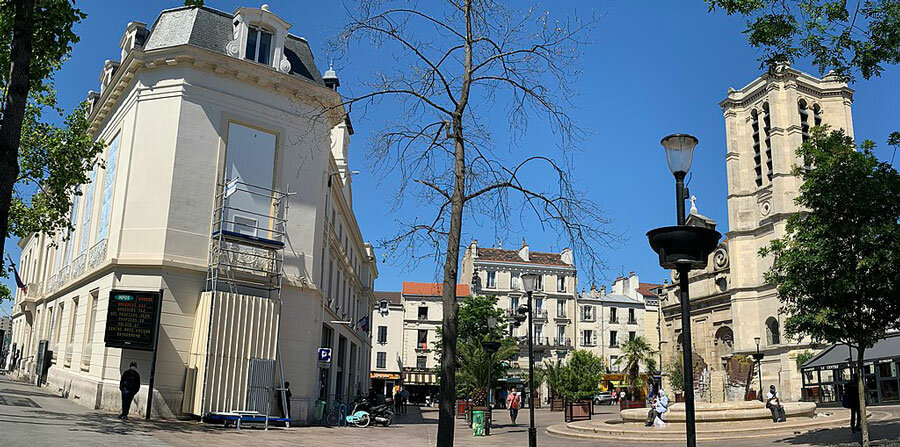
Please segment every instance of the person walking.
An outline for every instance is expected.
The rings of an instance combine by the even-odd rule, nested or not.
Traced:
[[[124,420],[128,420],[128,416],[132,402],[140,388],[141,382],[140,375],[137,371],[137,363],[132,361],[128,369],[123,372],[120,381],[119,387],[122,397],[122,411],[118,418]]]
[[[509,392],[506,402],[512,426],[516,426],[516,421],[519,409],[521,405],[521,399],[518,393],[514,390]]]
[[[861,425],[860,406],[858,380],[858,375],[854,374],[851,376],[851,380],[844,388],[844,392],[845,394],[842,403],[844,407],[850,409],[850,423],[851,433],[861,431]]]
[[[394,394],[393,397],[393,402],[396,415],[397,414],[401,414],[402,412],[402,398],[401,393],[399,389],[397,389]]]
[[[400,392],[402,404],[402,410],[403,414],[407,414],[407,406],[409,399],[410,394],[409,394],[408,390],[404,387],[405,388],[402,388]]]
[[[778,397],[775,385],[770,385],[770,388],[766,398],[766,408],[770,409],[773,418],[773,422],[777,423],[786,421],[786,416],[784,408],[780,401],[779,397]]]

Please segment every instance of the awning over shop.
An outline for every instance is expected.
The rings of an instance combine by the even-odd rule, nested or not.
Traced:
[[[839,344],[829,346],[805,363],[801,368],[805,370],[812,369],[831,369],[845,367],[848,363],[856,361],[857,352],[855,348],[851,348],[846,345]],[[894,333],[877,342],[873,347],[864,351],[864,363],[868,365],[890,360],[900,358],[900,333]]]
[[[431,372],[403,372],[403,380],[404,384],[411,385],[437,385],[438,383],[436,374]]]

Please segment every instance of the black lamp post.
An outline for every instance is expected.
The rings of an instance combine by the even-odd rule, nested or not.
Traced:
[[[532,333],[533,329],[533,315],[532,296],[535,286],[537,275],[527,273],[520,276],[521,281],[527,296],[528,328],[527,334],[528,342],[529,366],[529,402],[530,424],[528,431],[529,439],[529,447],[536,447],[537,445],[534,411],[534,366],[533,343]]]
[[[487,407],[487,415],[485,427],[485,434],[490,435],[492,420],[492,389],[491,374],[492,376],[493,355],[499,350],[501,343],[494,341],[482,341],[481,344],[488,357],[487,386],[487,394],[488,398]]]
[[[696,137],[684,134],[673,134],[662,139],[661,143],[665,150],[668,165],[676,181],[676,193],[677,225],[654,229],[647,233],[651,247],[659,256],[660,265],[664,268],[674,269],[678,272],[682,327],[682,342],[686,437],[686,447],[696,447],[696,431],[693,381],[692,352],[688,272],[693,269],[701,269],[706,267],[709,255],[715,250],[721,235],[713,229],[685,225],[685,203],[686,198],[684,180],[690,168],[693,151],[698,142]]]
[[[759,380],[760,390],[758,398],[762,403],[763,399],[763,384],[761,370],[761,361],[764,357],[764,354],[760,352],[760,345],[761,337],[754,337],[756,345],[756,353],[752,355],[753,358],[756,362],[757,369]]]

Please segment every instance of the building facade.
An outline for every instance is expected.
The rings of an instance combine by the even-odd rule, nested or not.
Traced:
[[[497,297],[497,305],[512,315],[521,306],[526,304],[527,297],[519,277],[526,273],[539,275],[532,295],[534,319],[533,338],[536,363],[564,359],[575,346],[576,329],[574,324],[576,320],[577,272],[571,250],[565,249],[559,253],[531,252],[525,240],[519,250],[507,250],[500,248],[484,248],[479,246],[476,239],[466,249],[462,260],[461,281],[468,281],[476,294]],[[527,325],[510,328],[510,336],[520,339],[522,348],[518,361],[513,361],[513,367],[527,369],[528,362],[527,339]]]
[[[727,96],[720,104],[725,117],[727,150],[725,160],[728,184],[727,197],[729,228],[724,239],[710,256],[707,269],[690,272],[692,337],[695,360],[711,373],[724,372],[729,383],[747,383],[734,356],[756,353],[755,337],[761,338],[760,351],[765,355],[761,365],[763,383],[776,385],[786,400],[800,400],[801,378],[795,360],[796,354],[812,347],[807,340],[788,339],[782,332],[783,321],[776,289],[765,283],[763,275],[770,268],[772,259],[759,257],[759,249],[785,234],[786,219],[800,210],[794,202],[802,181],[791,172],[794,166],[803,165],[795,150],[808,138],[811,127],[828,124],[833,129],[843,129],[853,136],[851,109],[853,91],[835,75],[817,78],[788,67],[781,67],[772,73],[765,74],[739,90],[729,89]],[[680,353],[681,326],[676,275],[673,271],[673,283],[667,286],[662,300],[663,324],[662,345],[665,359],[670,360]],[[693,205],[687,224],[715,227],[715,222],[699,214]]]
[[[263,384],[270,390],[284,381],[291,383],[290,417],[296,421],[311,421],[315,400],[356,394],[368,388],[371,343],[368,326],[377,271],[373,248],[364,241],[352,208],[351,182],[347,165],[351,127],[342,107],[333,71],[321,76],[306,40],[289,33],[291,25],[267,9],[239,8],[230,14],[207,7],[183,7],[162,11],[152,27],[131,21],[120,39],[121,59],[106,62],[100,74],[100,91],[89,93],[91,133],[108,145],[101,156],[106,165],[90,172],[91,183],[82,186],[72,208],[73,233],[54,236],[37,234],[21,240],[21,274],[29,288],[16,294],[12,338],[22,356],[15,374],[31,378],[44,376],[47,386],[89,407],[119,410],[118,380],[122,371],[134,360],[146,384],[152,353],[105,344],[111,291],[162,291],[153,413],[163,417],[206,414],[264,405],[247,398],[249,386]],[[47,346],[53,355],[46,374],[37,366],[38,347]],[[144,384],[131,411],[143,414],[149,389]],[[320,346],[333,349],[332,363],[316,361]]]
[[[605,286],[593,287],[588,292],[579,294],[577,301],[578,309],[578,317],[575,327],[577,334],[576,348],[590,351],[603,359],[611,373],[621,372],[621,365],[617,364],[622,355],[620,348],[624,342],[639,337],[647,337],[645,321],[646,317],[646,303],[638,291],[640,284],[636,275],[632,271],[628,278],[619,277],[613,283],[609,294]]]
[[[370,376],[372,386],[375,391],[386,396],[392,396],[395,389],[400,384],[403,370],[404,334],[404,306],[401,292],[383,292],[375,291],[375,297],[376,301],[372,324],[373,331],[372,333],[373,341],[370,364],[372,365]]]

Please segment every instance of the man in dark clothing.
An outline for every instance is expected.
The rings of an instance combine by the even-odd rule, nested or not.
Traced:
[[[128,415],[132,401],[140,388],[141,382],[140,375],[137,371],[137,366],[136,362],[131,362],[128,370],[124,371],[121,377],[119,387],[122,394],[122,411],[118,418],[125,420],[128,420]]]
[[[851,377],[851,381],[845,386],[845,390],[847,406],[850,410],[851,415],[850,422],[851,434],[861,430],[860,404],[859,395],[858,378],[855,374]]]
[[[284,387],[280,389],[276,389],[276,397],[277,407],[278,413],[282,415],[285,418],[290,419],[290,401],[292,397],[292,393],[290,389],[290,382],[284,382]]]

